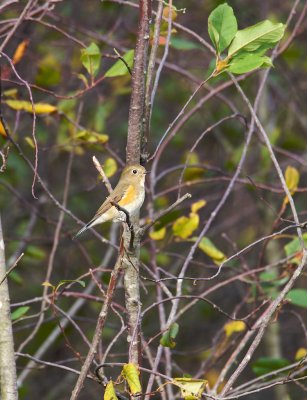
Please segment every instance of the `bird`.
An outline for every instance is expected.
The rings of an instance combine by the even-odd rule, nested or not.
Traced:
[[[140,210],[145,198],[145,185],[146,169],[142,166],[138,164],[133,164],[125,167],[122,172],[118,183],[110,195],[106,199],[97,211],[93,218],[72,238],[75,239],[88,229],[94,226],[111,220],[117,222],[125,222],[127,218],[125,212],[120,210],[122,207],[129,215],[129,217],[135,215]]]

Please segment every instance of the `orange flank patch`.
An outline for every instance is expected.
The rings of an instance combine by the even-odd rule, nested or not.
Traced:
[[[124,207],[124,206],[134,202],[136,199],[136,191],[134,186],[130,184],[126,192],[123,197],[118,203],[119,205]]]

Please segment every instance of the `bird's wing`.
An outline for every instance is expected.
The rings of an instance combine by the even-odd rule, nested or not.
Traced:
[[[93,219],[94,220],[95,220],[99,217],[105,213],[113,206],[111,202],[119,204],[120,201],[125,195],[130,185],[128,184],[126,185],[122,185],[120,190],[117,190],[117,186],[114,190],[107,198],[97,211]]]
[[[113,206],[112,202],[119,204],[124,207],[128,198],[131,191],[132,185],[127,184],[125,185],[121,185],[120,189],[116,186],[114,190],[101,206],[98,210],[95,215],[74,237],[74,239],[76,238],[89,228],[94,225],[95,221],[102,215],[108,211]]]

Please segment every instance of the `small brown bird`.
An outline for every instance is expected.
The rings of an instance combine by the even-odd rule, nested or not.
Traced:
[[[117,209],[114,205],[114,203],[118,205],[130,214],[128,215],[131,216],[138,212],[144,202],[145,194],[145,181],[146,171],[144,167],[140,165],[130,165],[125,167],[121,175],[117,185],[98,210],[92,220],[83,227],[75,236],[74,239],[92,226],[111,220],[116,221],[126,221],[126,216],[124,212]]]

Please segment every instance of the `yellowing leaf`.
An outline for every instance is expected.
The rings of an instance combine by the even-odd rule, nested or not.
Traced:
[[[28,112],[33,113],[33,110],[31,102],[19,100],[6,100],[5,103],[11,108],[17,111],[24,111]],[[48,114],[56,111],[58,109],[54,106],[46,103],[37,103],[35,104],[34,105],[34,110],[36,114]]]
[[[299,348],[296,353],[295,356],[295,360],[297,361],[302,359],[303,358],[307,356],[307,349],[302,347],[303,348]]]
[[[188,238],[197,228],[199,224],[199,218],[198,214],[192,213],[190,213],[189,217],[183,216],[177,219],[174,223],[172,228],[173,230],[174,235],[184,239]]]
[[[29,43],[29,40],[23,40],[17,47],[17,48],[13,56],[13,60],[12,60],[14,65],[15,65],[20,62],[24,55],[26,49]]]
[[[103,168],[105,173],[108,178],[112,177],[116,172],[117,170],[117,164],[115,159],[111,158],[107,158],[104,163],[104,168]]]
[[[181,397],[182,397],[186,400],[197,400],[201,399],[203,391],[204,391],[207,380],[188,378],[173,378],[175,379],[171,382],[180,388],[181,392]]]
[[[80,130],[75,136],[75,138],[82,140],[86,142],[96,144],[94,143],[99,143],[103,144],[107,142],[109,138],[109,136],[105,134],[100,134],[96,132],[92,131],[84,130]]]
[[[12,89],[5,90],[3,93],[3,96],[8,97],[16,98],[17,94],[18,94],[18,90],[16,88],[12,88]]]
[[[161,229],[154,231],[156,230],[151,231],[149,234],[150,238],[157,241],[160,240],[164,239],[166,232],[166,227],[162,227]]]
[[[42,286],[49,287],[54,287],[50,282],[46,281],[45,280],[42,284]]]
[[[35,147],[35,145],[33,139],[31,137],[27,136],[26,138],[25,136],[25,140],[30,147],[34,149]]]
[[[230,322],[225,324],[224,326],[224,330],[227,337],[230,337],[233,333],[237,332],[241,332],[245,330],[246,328],[246,324],[242,321],[232,321]]]
[[[293,194],[296,192],[298,185],[300,177],[299,171],[294,167],[290,166],[287,166],[285,173],[285,178],[287,186],[291,194]]]
[[[118,397],[116,395],[113,383],[112,381],[109,381],[105,389],[104,398],[104,400],[118,400]]]
[[[208,382],[208,386],[209,388],[213,388],[215,385],[220,375],[219,371],[216,369],[213,368],[207,371],[206,372],[206,377]],[[220,384],[217,389],[217,393],[220,393],[223,388],[225,385],[224,381],[223,383]]]
[[[0,135],[6,137],[7,136],[5,130],[1,121],[0,122]]]
[[[167,19],[168,21],[170,11],[169,8],[169,6],[167,6],[163,8],[163,12],[162,14],[163,18]],[[177,17],[178,14],[177,13],[174,7],[172,7],[171,12],[171,18],[173,22]]]
[[[122,374],[123,376],[126,380],[130,389],[131,393],[134,394],[141,393],[142,390],[139,378],[139,371],[136,365],[132,363],[128,363],[123,366]]]
[[[198,153],[191,152],[193,153],[188,152],[189,153],[186,153],[183,161],[184,163],[187,159],[187,168],[184,173],[184,180],[186,181],[190,181],[199,179],[203,177],[204,173],[204,169],[202,168],[195,167],[191,167],[191,165],[195,165],[201,163],[197,154]]]
[[[197,211],[206,205],[206,201],[204,200],[200,200],[192,204],[191,209],[192,213],[197,213]]]
[[[211,240],[206,237],[203,237],[198,247],[206,254],[217,264],[219,264],[225,260],[226,258],[225,254],[216,247]],[[194,241],[198,238],[192,238],[193,242]]]

